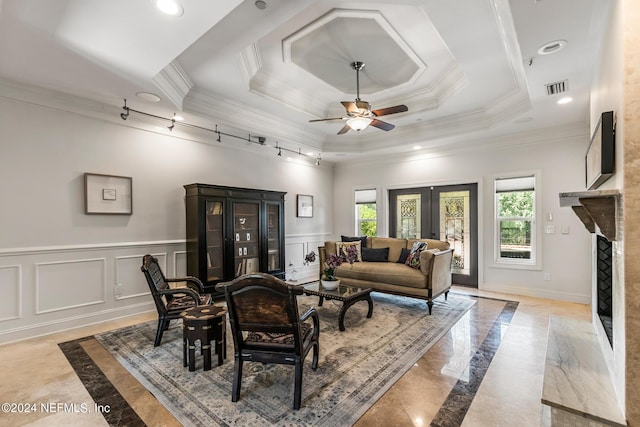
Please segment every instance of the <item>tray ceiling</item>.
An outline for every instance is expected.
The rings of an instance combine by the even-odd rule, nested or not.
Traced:
[[[151,1],[103,0],[4,0],[0,5],[0,75],[2,79],[42,87],[119,108],[126,97],[130,107],[169,117],[178,111],[191,123],[266,136],[267,140],[324,153],[322,157],[335,160],[408,151],[418,144],[425,150],[474,148],[479,141],[509,140],[507,136],[566,126],[582,127],[588,135],[590,87],[606,10],[598,0],[457,0],[453,2],[408,0],[356,2],[352,1],[266,0],[266,9],[259,9],[253,1],[183,0],[184,13],[177,18],[160,14]],[[350,64],[357,60],[367,64],[360,74],[360,98],[371,103],[373,109],[405,103],[410,111],[383,118],[397,127],[389,133],[370,127],[361,132],[335,135],[344,124],[337,122],[308,123],[313,119],[345,116],[341,102],[356,99],[356,75]],[[566,40],[567,46],[557,54],[541,55],[536,50],[552,40]],[[547,96],[545,84],[567,80],[568,93]],[[136,96],[139,92],[157,93],[161,102],[151,103]],[[572,105],[560,106],[555,102],[562,94],[574,97]]]

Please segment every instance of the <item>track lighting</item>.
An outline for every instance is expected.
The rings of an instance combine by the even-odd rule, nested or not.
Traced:
[[[222,135],[243,140],[251,144],[254,144],[277,149],[277,156],[281,157],[283,151],[313,159],[313,152],[303,153],[300,147],[296,150],[280,146],[278,141],[275,146],[266,144],[267,137],[262,136],[253,136],[249,133],[248,136],[240,136],[219,131],[217,123],[215,129],[207,128],[182,122],[183,118],[174,113],[172,118],[164,117],[130,108],[126,104],[125,98],[123,108],[124,112],[119,115],[124,121],[129,117],[130,113],[135,113],[161,120],[171,122],[167,129],[172,132],[176,125],[197,129],[218,135],[216,141],[220,143]],[[315,165],[318,166],[321,159],[319,155],[315,161]],[[292,160],[288,156],[287,160]]]

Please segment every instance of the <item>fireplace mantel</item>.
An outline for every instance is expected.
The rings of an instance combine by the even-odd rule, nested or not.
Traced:
[[[610,241],[615,241],[617,236],[616,233],[617,228],[616,221],[616,208],[620,192],[614,189],[612,190],[598,190],[575,192],[565,192],[559,194],[560,202],[561,207],[571,207],[590,233],[597,233],[602,235]]]

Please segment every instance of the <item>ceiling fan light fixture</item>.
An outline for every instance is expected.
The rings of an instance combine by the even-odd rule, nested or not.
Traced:
[[[363,130],[372,122],[372,118],[360,117],[354,117],[349,119],[348,119],[346,123],[352,129],[358,132]]]

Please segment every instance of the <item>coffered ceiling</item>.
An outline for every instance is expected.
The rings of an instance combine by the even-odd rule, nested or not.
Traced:
[[[253,0],[178,0],[184,11],[181,16],[167,16],[158,11],[153,0],[0,0],[0,79],[49,89],[119,109],[125,98],[131,108],[167,117],[179,112],[187,122],[232,133],[242,132],[265,137],[268,145],[276,143],[306,152],[321,152],[324,159],[337,161],[409,151],[418,146],[424,151],[455,150],[509,144],[528,135],[575,131],[589,133],[589,94],[609,0],[378,0],[362,1],[265,0],[263,9]],[[409,111],[381,117],[397,127],[388,132],[373,127],[338,135],[344,121],[308,122],[314,119],[347,116],[341,102],[356,99],[356,73],[349,64],[357,60],[366,64],[359,76],[360,97],[376,109],[405,104]],[[548,95],[546,84],[564,82],[565,93]],[[551,55],[537,52],[545,44],[556,41],[549,50],[566,42],[566,46]],[[156,94],[161,100],[154,103],[140,97],[140,93]],[[574,102],[558,106],[558,98],[571,96]]]

